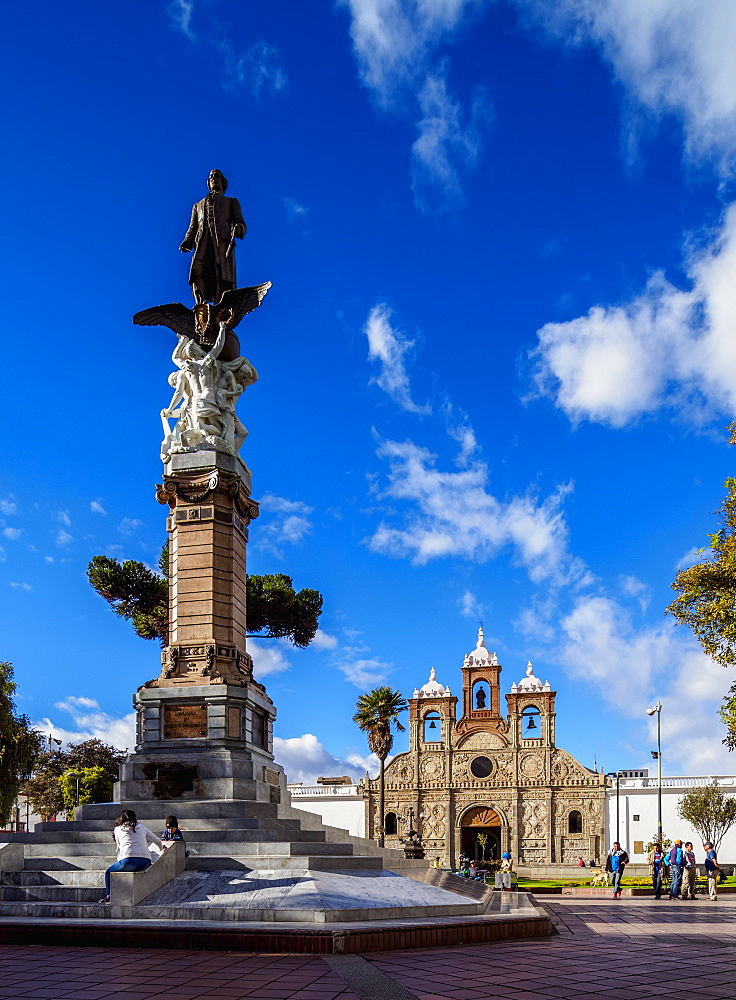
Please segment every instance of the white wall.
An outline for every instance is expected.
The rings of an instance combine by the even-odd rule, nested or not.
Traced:
[[[288,787],[291,794],[291,807],[301,809],[321,816],[324,824],[347,830],[352,836],[365,837],[365,809],[363,797],[357,794],[357,785],[331,786],[306,786],[292,785]]]
[[[635,853],[635,841],[641,841],[645,845],[656,837],[658,822],[658,781],[656,777],[642,778],[621,778],[619,786],[619,824],[620,836],[616,836],[616,780],[606,794],[606,852],[617,838],[629,854],[632,863],[646,862],[646,853]],[[701,839],[694,828],[680,818],[677,811],[679,801],[690,788],[710,784],[715,781],[728,793],[736,794],[736,776],[682,776],[678,777],[662,777],[662,822],[664,838],[692,841],[697,861],[701,864],[704,858]],[[725,834],[718,851],[719,862],[736,865],[736,824]]]

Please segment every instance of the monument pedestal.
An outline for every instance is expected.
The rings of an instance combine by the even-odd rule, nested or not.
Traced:
[[[252,679],[252,661],[246,649],[246,552],[249,521],[258,516],[258,504],[250,498],[251,479],[249,470],[237,456],[208,448],[169,455],[164,467],[164,482],[157,487],[157,498],[171,507],[167,523],[169,542],[169,641],[162,653],[161,674],[138,689],[134,698],[137,720],[137,748],[124,762],[115,792],[118,803],[154,799],[237,799],[279,803],[286,782],[281,768],[273,763],[273,722],[277,713],[263,686]]]
[[[137,690],[134,701],[139,729],[136,751],[127,757],[121,768],[120,779],[115,787],[116,801],[123,802],[157,799],[238,799],[280,803],[285,782],[281,767],[272,761],[272,725],[275,712],[272,703],[261,686],[252,682],[245,685],[206,684],[159,688],[145,686]]]

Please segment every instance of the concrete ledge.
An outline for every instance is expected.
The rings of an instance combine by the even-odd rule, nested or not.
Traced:
[[[377,922],[373,925],[359,924],[338,928],[328,926],[302,925],[291,927],[263,922],[253,929],[223,925],[216,922],[174,921],[164,924],[117,919],[97,920],[88,919],[0,918],[0,944],[72,945],[76,947],[112,947],[259,952],[277,954],[356,954],[397,949],[455,946],[522,938],[549,936],[552,932],[551,919],[546,915],[537,914],[510,918],[499,915],[438,920]]]
[[[144,871],[138,872],[111,872],[111,907],[133,907],[185,870],[185,845],[181,842],[174,842],[157,861]]]
[[[25,851],[22,843],[14,842],[8,842],[6,843],[0,843],[0,872],[7,871],[19,871],[23,870],[24,864],[24,857]]]

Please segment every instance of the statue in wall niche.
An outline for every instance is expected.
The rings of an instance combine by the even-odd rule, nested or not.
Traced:
[[[476,692],[476,709],[486,709],[486,694],[484,688],[481,686],[479,686]]]
[[[194,451],[202,448],[210,448],[236,455],[248,433],[235,411],[236,401],[246,388],[258,379],[258,373],[246,358],[238,357],[231,361],[221,361],[220,356],[227,334],[227,323],[222,321],[214,344],[208,352],[192,338],[180,335],[171,359],[179,370],[170,375],[169,382],[174,390],[169,406],[161,411],[164,436],[161,453],[163,460],[173,453]],[[169,422],[173,418],[176,422],[173,429]]]

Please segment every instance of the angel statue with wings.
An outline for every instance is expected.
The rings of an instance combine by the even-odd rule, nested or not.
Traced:
[[[207,352],[193,339],[180,334],[172,359],[178,370],[168,380],[174,391],[170,405],[160,412],[165,433],[160,456],[165,460],[173,453],[195,451],[204,448],[217,450],[236,455],[248,432],[235,413],[236,401],[246,388],[259,379],[255,369],[244,356],[225,362],[218,359],[226,339],[227,323],[221,320],[218,335],[212,348]],[[173,430],[168,422],[172,419],[176,420]]]

